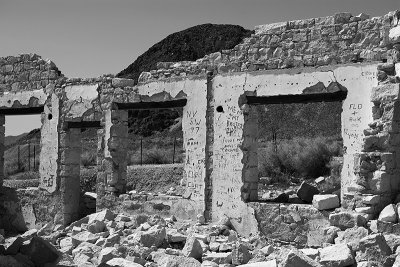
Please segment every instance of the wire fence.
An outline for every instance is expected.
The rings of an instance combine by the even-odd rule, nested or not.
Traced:
[[[159,164],[168,164],[181,163],[183,160],[184,151],[183,150],[183,138],[175,137],[160,137],[158,138],[139,138],[131,143],[131,146],[128,152],[128,164],[131,165]]]

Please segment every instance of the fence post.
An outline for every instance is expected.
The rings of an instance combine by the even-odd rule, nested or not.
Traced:
[[[175,158],[176,144],[176,136],[174,137],[173,150],[173,165],[175,162]]]
[[[18,173],[21,169],[20,160],[20,145],[18,145]]]
[[[140,160],[142,166],[143,164],[143,138],[141,138],[140,143]]]
[[[32,170],[31,169],[31,165],[30,150],[30,141],[28,144],[28,171]]]
[[[36,144],[34,144],[33,149],[33,171],[36,171],[36,160],[35,162],[36,156]]]

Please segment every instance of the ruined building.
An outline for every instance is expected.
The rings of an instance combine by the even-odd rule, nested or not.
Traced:
[[[310,239],[328,222],[327,215],[308,205],[269,203],[258,203],[257,138],[257,118],[254,110],[257,105],[327,101],[342,101],[342,134],[345,150],[341,181],[341,208],[372,218],[396,198],[400,191],[400,83],[399,76],[400,71],[400,11],[395,11],[381,17],[369,18],[365,13],[358,16],[342,13],[327,17],[257,26],[254,34],[232,49],[211,54],[192,62],[159,62],[158,69],[141,74],[138,86],[131,80],[105,76],[91,79],[66,78],[53,63],[33,54],[0,58],[0,141],[4,143],[4,116],[10,114],[41,114],[40,190],[29,189],[14,191],[3,186],[0,197],[1,227],[7,229],[18,228],[22,218],[31,227],[40,222],[53,221],[67,224],[78,218],[81,141],[81,128],[98,127],[97,182],[97,210],[105,207],[123,209],[127,163],[126,141],[128,134],[127,109],[183,107],[183,131],[185,155],[184,178],[187,190],[182,198],[159,199],[169,208],[165,211],[154,209],[154,212],[169,212],[183,218],[195,218],[197,214],[203,214],[210,220],[216,220],[226,214],[239,233],[246,235],[259,231],[264,235],[300,243],[315,242]],[[0,173],[3,173],[4,144],[0,148]]]

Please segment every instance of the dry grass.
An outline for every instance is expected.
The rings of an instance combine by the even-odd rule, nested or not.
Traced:
[[[284,140],[279,143],[277,148],[277,152],[275,152],[272,142],[264,143],[262,148],[259,149],[259,170],[260,176],[265,176],[274,178],[278,180],[283,178],[283,182],[287,181],[288,177],[316,178],[320,176],[329,174],[331,166],[328,165],[333,157],[340,156],[342,153],[342,141],[334,138],[320,137],[314,138],[295,138],[291,140]]]

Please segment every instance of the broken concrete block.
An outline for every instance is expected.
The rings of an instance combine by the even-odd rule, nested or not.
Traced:
[[[232,264],[237,265],[244,264],[248,263],[251,258],[251,255],[248,249],[245,245],[238,243],[236,243],[232,250]]]
[[[324,210],[333,209],[339,207],[340,205],[339,199],[337,195],[314,195],[313,200],[313,206],[319,210]]]
[[[351,228],[344,230],[346,231],[337,232],[338,236],[335,240],[335,244],[348,244],[350,248],[354,251],[358,249],[358,245],[360,240],[368,235],[368,231],[366,228],[362,227],[357,227],[359,228]]]
[[[133,234],[132,239],[137,242],[141,243],[144,246],[149,247],[153,246],[160,247],[163,242],[166,238],[166,232],[165,227],[164,227],[156,225],[147,230],[148,231],[140,231]]]
[[[382,210],[378,218],[378,220],[387,222],[396,223],[398,218],[397,218],[398,216],[396,212],[396,206],[393,204],[389,204]]]
[[[322,265],[312,259],[301,252],[296,250],[291,250],[288,254],[286,258],[284,260],[282,264],[283,267],[322,267]]]
[[[356,253],[356,258],[357,262],[360,261],[365,261],[376,262],[382,264],[385,262],[387,257],[392,253],[391,249],[386,242],[385,237],[381,234],[374,234],[366,237],[360,240],[359,245],[359,249]]]
[[[191,257],[198,260],[201,260],[203,252],[203,249],[199,241],[195,236],[191,235],[187,238],[185,245],[182,250],[182,254],[187,257]]]
[[[101,211],[96,213],[90,214],[88,217],[88,224],[90,224],[95,221],[97,220],[98,221],[105,222],[103,221],[108,220],[110,221],[114,219],[115,218],[115,214],[111,211],[109,209],[105,209]]]
[[[353,258],[352,252],[349,247],[345,244],[336,244],[338,245],[334,245],[323,248],[320,251],[320,263],[325,266],[340,267],[350,266],[351,265],[355,263],[354,256]]]
[[[299,198],[307,203],[311,203],[313,200],[314,195],[319,194],[319,190],[316,187],[309,184],[304,181],[303,181],[298,190],[297,191],[297,195]]]
[[[342,211],[344,212],[334,213],[329,215],[329,221],[332,226],[334,226],[338,227],[343,230],[357,226],[365,226],[367,222],[365,218],[359,214],[352,212]]]
[[[106,247],[101,250],[99,254],[98,261],[99,264],[105,262],[106,262],[112,259],[117,257],[117,252],[115,248],[113,247]]]

